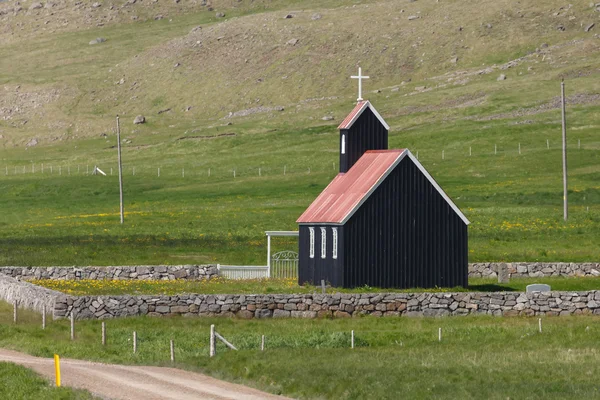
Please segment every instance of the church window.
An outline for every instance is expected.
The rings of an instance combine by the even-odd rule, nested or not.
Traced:
[[[315,236],[314,233],[314,229],[313,227],[309,227],[310,245],[310,254],[309,252],[310,258],[314,258]]]
[[[337,259],[338,253],[338,232],[337,228],[332,228],[332,255],[333,259]]]
[[[320,228],[321,232],[321,258],[325,259],[326,257],[326,230],[325,226]]]

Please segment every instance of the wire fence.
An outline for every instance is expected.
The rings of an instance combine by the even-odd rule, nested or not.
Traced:
[[[338,170],[338,163],[332,162],[311,163],[307,160],[304,164],[299,162],[276,166],[272,165],[236,165],[238,166],[183,164],[153,165],[129,163],[123,165],[123,176],[142,176],[191,178],[198,177],[217,179],[279,176],[294,175],[308,175],[318,173],[329,173],[336,174]],[[541,146],[532,146],[519,143],[513,143],[509,145],[468,146],[458,149],[454,146],[436,151],[431,149],[423,150],[415,149],[411,150],[414,156],[421,161],[464,159],[466,157],[509,155],[520,156],[542,151],[561,150],[561,144],[552,143],[548,138]],[[6,164],[0,174],[5,176],[30,174],[62,176],[84,176],[95,175],[118,176],[118,166],[117,162],[75,163],[45,161],[41,163],[29,162],[10,165]],[[600,149],[600,143],[589,143],[585,144],[577,138],[577,144],[568,149],[574,151]]]

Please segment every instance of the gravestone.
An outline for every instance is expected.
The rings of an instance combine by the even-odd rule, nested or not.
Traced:
[[[508,265],[505,263],[500,263],[498,266],[497,274],[498,278],[498,283],[502,284],[505,283],[509,283],[510,281],[510,275]]]
[[[526,290],[527,293],[538,292],[548,292],[552,291],[550,285],[544,284],[530,284],[532,285],[527,285]]]

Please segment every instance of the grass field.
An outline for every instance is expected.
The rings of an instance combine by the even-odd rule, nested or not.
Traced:
[[[575,399],[600,397],[598,378],[600,371],[600,356],[597,345],[600,335],[597,317],[567,317],[543,318],[543,334],[538,333],[538,318],[457,317],[453,318],[362,318],[327,320],[261,320],[162,318],[128,318],[107,321],[107,347],[100,346],[100,321],[76,321],[76,341],[69,341],[69,321],[52,322],[44,332],[40,328],[41,315],[24,311],[20,314],[21,322],[16,326],[12,324],[12,307],[4,303],[0,303],[0,346],[17,349],[42,357],[51,357],[55,352],[65,357],[129,364],[169,365],[169,339],[175,340],[176,367],[205,372],[213,376],[302,399],[395,399],[399,398],[488,399],[522,398],[535,399]],[[209,324],[216,324],[216,330],[241,349],[237,352],[227,350],[219,343],[215,359],[208,358]],[[131,352],[131,333],[137,330],[139,341],[137,355]],[[351,330],[355,330],[357,349],[349,349]],[[266,352],[259,352],[260,337],[266,334]],[[438,327],[443,329],[443,342],[438,342]]]
[[[180,280],[172,281],[104,280],[35,280],[31,283],[72,295],[100,295],[145,294],[154,295],[158,294],[173,295],[185,293],[216,294],[240,294],[321,293],[321,288],[309,285],[299,286],[295,279],[262,279],[238,281],[216,278],[209,281],[192,281]],[[374,288],[366,286],[352,289],[334,288],[327,288],[328,293],[416,292],[458,292],[525,291],[527,285],[535,283],[545,283],[551,286],[552,290],[563,291],[577,291],[600,290],[600,278],[513,278],[509,284],[498,284],[496,279],[470,278],[468,288],[460,288],[428,289],[414,288],[403,290],[396,289]]]
[[[140,10],[138,23],[120,14],[120,21],[79,31],[74,26],[41,32],[26,14],[18,17],[24,34],[0,44],[0,83],[4,88],[0,111],[0,265],[89,265],[222,263],[265,265],[266,230],[296,230],[295,220],[333,177],[338,163],[336,126],[353,107],[356,89],[348,77],[359,64],[370,77],[364,92],[391,126],[389,147],[407,147],[414,153],[470,219],[469,261],[594,261],[600,259],[600,141],[598,137],[600,41],[580,26],[598,15],[587,3],[567,8],[557,0],[541,0],[516,7],[511,1],[482,0],[476,10],[462,1],[400,3],[393,1],[330,1],[222,3],[228,17],[219,20],[211,13],[160,3],[167,18],[155,21],[150,10]],[[570,220],[562,221],[560,112],[557,106],[560,76],[567,80]],[[115,115],[122,115],[126,224],[119,226]],[[285,110],[260,112],[228,118],[229,112],[283,106]],[[273,250],[296,249],[296,242],[277,239]],[[105,177],[88,175],[96,164],[109,174]],[[136,114],[145,114],[149,122],[134,126],[132,120]],[[100,47],[88,46],[88,38],[107,37]],[[285,44],[294,37],[300,40],[296,46]],[[25,146],[34,137],[40,142],[35,146]],[[420,15],[419,20],[407,21],[408,15]],[[378,21],[376,32],[367,21]],[[291,9],[295,18],[282,18]],[[500,72],[509,79],[495,81]],[[554,29],[559,20],[565,31]],[[518,59],[503,70],[500,65]]]
[[[4,362],[0,362],[0,398],[6,399],[23,400],[33,399],[56,400],[90,400],[95,398],[86,391],[80,390],[75,390],[63,387],[60,388],[52,387],[50,383],[27,368],[13,364]]]

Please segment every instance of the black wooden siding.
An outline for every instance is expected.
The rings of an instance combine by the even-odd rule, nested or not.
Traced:
[[[366,285],[384,288],[445,287],[466,286],[468,282],[468,241],[467,226],[410,159],[406,156],[345,225],[343,287],[354,287]]]
[[[309,282],[317,286],[322,278],[334,286],[351,288],[366,285],[383,288],[421,288],[466,286],[468,282],[468,241],[467,226],[410,159],[406,156],[348,221],[344,226],[338,226],[338,260],[332,260],[331,225],[299,225],[299,283]],[[327,259],[321,259],[321,226],[327,226]],[[315,227],[315,259],[309,259],[309,226]]]
[[[306,282],[317,285],[323,280],[335,286],[342,286],[343,279],[341,265],[343,265],[343,226],[324,225],[300,225],[299,230],[299,283],[302,284]],[[332,227],[338,228],[338,255],[337,259],[333,259],[333,238]],[[314,227],[315,233],[315,251],[314,258],[310,259],[310,241],[309,226]],[[326,227],[326,259],[321,258],[321,227]]]
[[[388,149],[388,132],[371,110],[366,108],[350,129],[341,129],[339,142],[340,150],[340,172],[347,172],[367,150],[383,150]],[[346,150],[344,155],[341,151],[342,135],[346,135]]]

